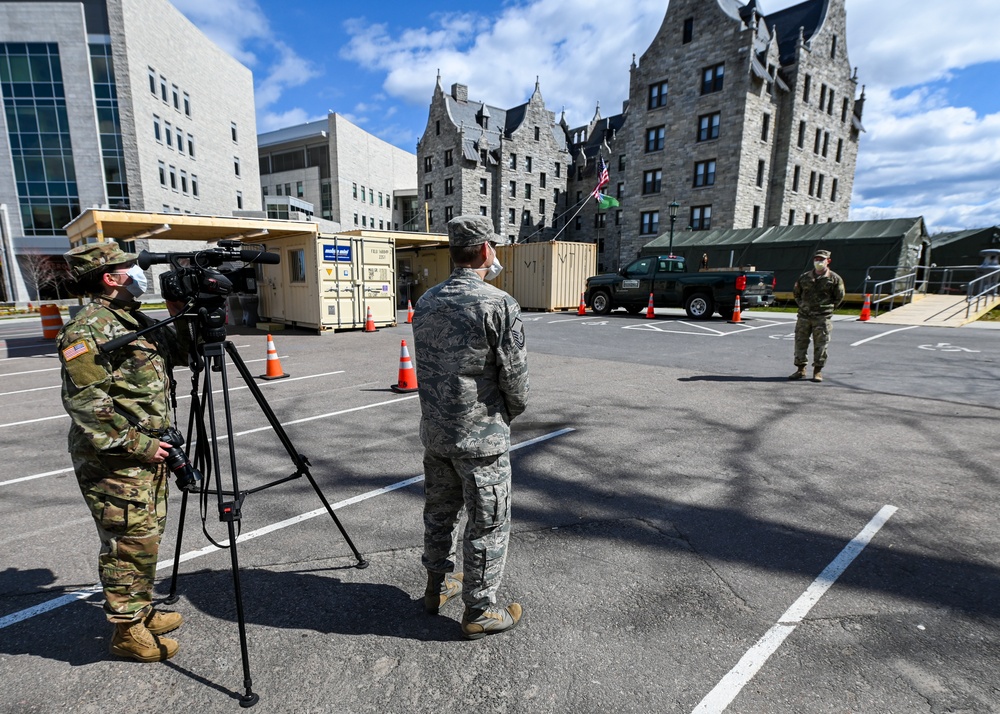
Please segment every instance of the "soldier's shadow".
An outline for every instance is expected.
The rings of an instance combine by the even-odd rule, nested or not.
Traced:
[[[423,610],[422,592],[417,599],[396,586],[377,583],[357,582],[332,576],[331,571],[352,569],[348,566],[339,568],[320,568],[306,571],[276,572],[264,569],[241,569],[240,577],[246,623],[278,628],[313,630],[320,633],[354,636],[373,635],[425,641],[452,641],[460,638],[454,618],[427,616]],[[183,575],[179,580],[178,593],[204,613],[221,620],[237,621],[231,570],[212,570]],[[451,603],[456,613],[461,613],[461,603]]]

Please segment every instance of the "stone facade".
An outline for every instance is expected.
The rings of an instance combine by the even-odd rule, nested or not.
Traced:
[[[426,206],[428,227],[431,232],[444,232],[451,217],[467,214],[486,215],[492,220],[497,232],[515,242],[530,242],[553,239],[556,234],[555,217],[564,200],[570,161],[564,126],[555,124],[555,114],[546,109],[538,83],[528,102],[507,110],[470,100],[467,86],[455,83],[446,95],[439,76],[430,107],[428,122],[417,148],[418,198]]]
[[[857,81],[847,58],[845,0],[809,0],[772,15],[762,16],[754,0],[743,6],[734,0],[672,0],[656,38],[631,70],[629,99],[622,114],[566,132],[574,161],[567,192],[567,207],[596,187],[595,156],[605,155],[612,181],[604,192],[621,199],[621,208],[610,208],[600,235],[596,234],[601,220],[595,201],[588,202],[566,232],[568,238],[602,242],[601,267],[613,270],[635,257],[642,245],[670,231],[669,205],[679,203],[674,231],[731,228],[847,220],[854,175],[863,99],[855,100]]]

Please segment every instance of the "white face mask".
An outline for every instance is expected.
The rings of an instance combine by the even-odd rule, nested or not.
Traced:
[[[484,279],[487,280],[493,280],[500,274],[503,268],[497,257],[495,249],[493,249],[494,255],[493,263],[488,267],[486,275]]]
[[[138,265],[134,265],[128,269],[126,273],[132,280],[125,285],[126,290],[134,297],[138,298],[146,292],[148,285],[147,277]]]
[[[826,261],[814,261],[814,267],[817,272],[823,272],[826,268]]]

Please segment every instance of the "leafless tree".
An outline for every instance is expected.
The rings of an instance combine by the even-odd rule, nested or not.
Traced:
[[[22,255],[20,259],[26,286],[33,291],[36,299],[41,299],[41,290],[45,287],[53,287],[57,299],[61,299],[62,288],[68,276],[64,259],[58,256],[50,256],[37,251],[31,251]]]

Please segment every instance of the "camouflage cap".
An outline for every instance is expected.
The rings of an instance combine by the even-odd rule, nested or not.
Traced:
[[[824,250],[816,250],[814,253],[814,257],[817,257],[826,259],[830,259],[831,255],[830,251]]]
[[[136,254],[124,252],[116,242],[108,241],[77,246],[64,254],[73,276],[79,278],[94,270],[109,266],[135,261],[138,258]]]
[[[474,215],[457,216],[448,222],[449,246],[453,247],[466,246],[474,246],[489,242],[499,245],[506,245],[508,240],[504,237],[495,233],[492,222],[486,216]]]

